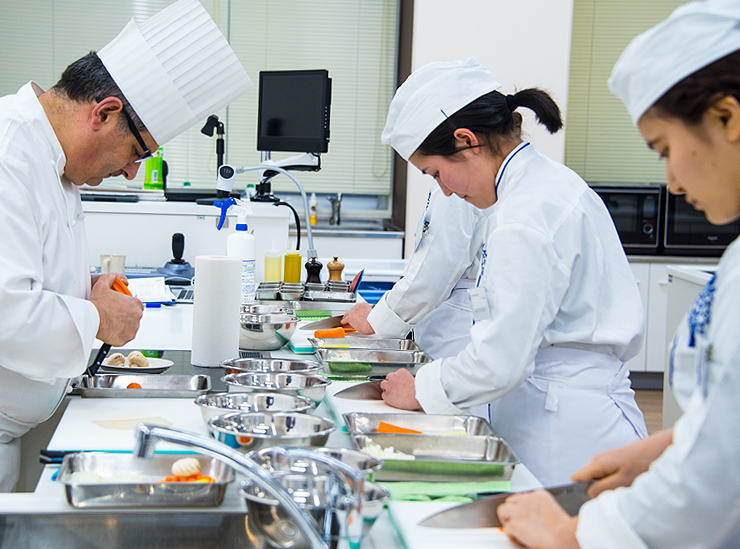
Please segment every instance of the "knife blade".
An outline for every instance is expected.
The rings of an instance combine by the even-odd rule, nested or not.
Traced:
[[[341,326],[341,321],[344,315],[336,315],[317,321],[312,322],[300,327],[301,330],[308,330],[329,329]]]
[[[428,517],[419,523],[420,526],[435,528],[479,528],[498,527],[502,526],[497,514],[497,508],[513,493],[506,493],[500,495],[476,500],[439,512]],[[587,481],[546,488],[569,515],[575,516],[583,504],[590,499],[586,494],[587,489],[593,481]]]
[[[380,387],[381,379],[372,381],[361,383],[335,393],[334,397],[353,400],[382,400],[382,390]]]

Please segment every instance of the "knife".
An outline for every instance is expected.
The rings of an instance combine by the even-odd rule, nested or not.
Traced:
[[[329,329],[341,326],[341,321],[344,315],[337,315],[320,320],[309,323],[299,328],[303,330],[308,330]]]
[[[361,383],[340,391],[334,394],[335,397],[340,398],[354,400],[382,400],[382,390],[380,386],[382,379]]]
[[[479,528],[498,527],[502,526],[497,514],[497,508],[513,493],[506,493],[500,495],[476,500],[439,512],[428,517],[419,523],[420,526],[435,528]],[[583,504],[590,499],[586,494],[587,489],[593,481],[586,481],[547,488],[544,488],[553,495],[557,501],[570,516],[575,516]]]

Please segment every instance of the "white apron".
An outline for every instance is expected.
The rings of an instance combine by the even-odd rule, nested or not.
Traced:
[[[491,423],[495,431],[510,444],[517,456],[545,486],[570,482],[571,474],[591,461],[594,455],[638,440],[647,436],[643,415],[635,403],[627,367],[616,358],[588,351],[559,347],[546,347],[539,350],[535,358],[535,371],[522,385],[489,405]]]

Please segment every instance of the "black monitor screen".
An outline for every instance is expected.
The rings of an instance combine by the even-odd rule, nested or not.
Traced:
[[[329,138],[329,119],[331,95],[331,81],[326,70],[307,70],[303,71],[260,71],[259,88],[258,139],[257,149],[263,151],[283,151],[317,153],[327,153]]]

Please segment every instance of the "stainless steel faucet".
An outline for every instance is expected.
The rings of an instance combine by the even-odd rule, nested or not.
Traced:
[[[231,448],[220,442],[193,434],[166,428],[142,424],[136,428],[135,435],[136,442],[133,453],[136,457],[152,459],[156,442],[164,441],[200,449],[204,453],[226,463],[250,479],[272,495],[287,511],[313,549],[329,549],[328,543],[317,530],[316,523],[295,501],[290,493],[266,470],[247,456]],[[343,479],[350,487],[352,494],[348,502],[350,511],[343,519],[344,542],[349,541],[350,548],[361,539],[363,521],[361,515],[364,476],[354,468],[333,457],[301,448],[286,448],[276,447],[275,450],[287,456],[302,458],[320,462],[327,466],[330,470],[341,473]]]
[[[334,197],[328,197],[328,199],[332,205],[332,214],[330,220],[330,225],[340,225],[340,210],[342,197],[342,193],[340,192]]]

